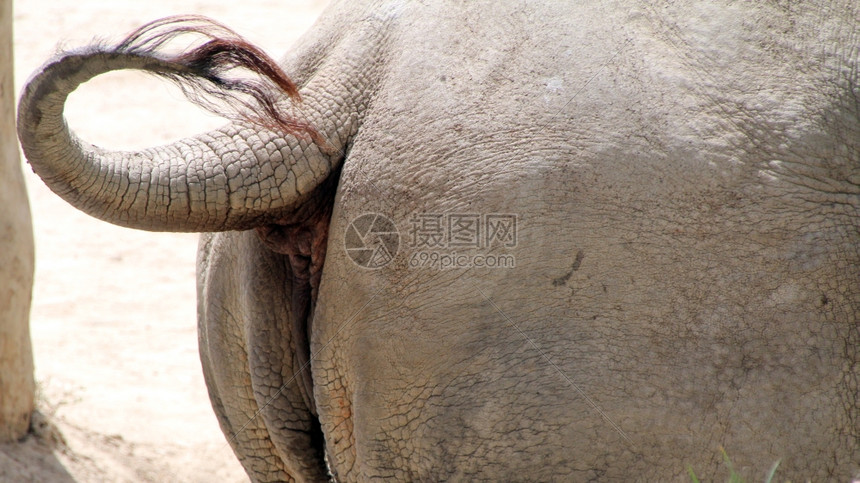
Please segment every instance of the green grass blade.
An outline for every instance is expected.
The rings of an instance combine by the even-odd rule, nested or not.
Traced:
[[[692,467],[693,466],[688,465],[687,468],[688,473],[693,483],[700,483],[700,481],[697,477]]]
[[[764,483],[771,483],[774,477],[781,460],[777,460],[772,467],[768,473],[764,481]]]

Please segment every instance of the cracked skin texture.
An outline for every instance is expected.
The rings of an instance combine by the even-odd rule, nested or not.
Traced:
[[[412,213],[517,213],[520,223],[516,249],[516,269],[437,270],[409,268],[406,256],[378,271],[359,271],[341,250],[329,249],[312,334],[316,399],[331,465],[343,480],[559,480],[684,478],[688,464],[701,476],[720,479],[726,472],[719,448],[724,447],[741,473],[758,479],[779,459],[779,478],[848,479],[860,470],[860,404],[858,400],[860,288],[860,138],[857,54],[838,41],[858,35],[856,5],[829,21],[765,5],[748,12],[718,6],[706,12],[683,4],[657,9],[589,5],[558,15],[509,7],[487,19],[487,11],[403,13],[393,38],[415,40],[410,31],[431,32],[390,57],[389,75],[353,144],[341,176],[328,239],[341,241],[349,221],[366,212],[380,212],[397,221],[406,239]],[[823,54],[815,40],[822,28],[834,40]],[[517,36],[517,25],[531,24],[528,36]],[[561,91],[546,88],[560,78]]]
[[[199,281],[201,356],[212,401],[228,439],[254,481],[327,479],[326,464],[338,481],[397,480],[658,480],[685,478],[688,466],[705,479],[723,478],[722,446],[745,478],[758,479],[779,459],[778,480],[849,480],[860,473],[860,286],[860,135],[857,3],[828,4],[761,2],[754,5],[677,3],[652,7],[631,3],[433,4],[398,2],[334,4],[283,62],[305,100],[299,111],[343,154],[313,165],[320,152],[296,139],[227,127],[245,140],[205,158],[203,176],[221,175],[219,193],[246,193],[229,207],[266,205],[259,176],[282,168],[308,188],[275,193],[289,202],[272,213],[227,227],[311,224],[304,206],[333,200],[323,267],[307,326],[311,395],[302,387],[292,297],[300,263],[272,248],[264,230],[207,234],[201,240]],[[414,214],[517,213],[517,246],[490,251],[515,256],[515,268],[439,270],[409,266],[409,220]],[[402,253],[380,270],[365,270],[352,263],[342,245],[349,222],[364,213],[383,213],[400,227]],[[143,220],[154,230],[175,218],[156,197]],[[222,217],[222,197],[202,219]],[[180,223],[172,229],[218,230]],[[340,172],[336,188],[321,181]]]

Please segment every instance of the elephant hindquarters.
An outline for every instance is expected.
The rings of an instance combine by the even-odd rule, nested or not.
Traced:
[[[270,251],[254,231],[202,235],[198,258],[198,317],[201,361],[211,401],[223,432],[248,473],[256,481],[325,480],[326,476],[323,441],[319,423],[308,404],[299,373],[303,368],[293,327],[296,310],[294,292],[302,282],[293,277],[292,257]]]
[[[316,415],[313,393],[313,385],[310,368],[311,360],[309,338],[312,328],[313,308],[316,303],[328,239],[328,231],[333,206],[334,194],[338,178],[336,174],[326,179],[312,194],[310,201],[301,205],[297,211],[273,224],[258,227],[256,231],[265,246],[274,252],[288,257],[291,285],[289,291],[291,299],[290,308],[290,323],[291,337],[299,370],[297,377],[301,384],[300,388],[307,407]]]

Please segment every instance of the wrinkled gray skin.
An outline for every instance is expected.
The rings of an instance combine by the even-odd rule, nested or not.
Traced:
[[[22,99],[20,136],[34,169],[72,203],[110,222],[154,230],[216,231],[253,229],[333,202],[325,263],[305,344],[293,329],[298,281],[289,257],[270,250],[256,230],[204,234],[198,261],[201,357],[214,408],[236,453],[255,481],[325,479],[327,467],[341,481],[393,478],[404,480],[555,480],[684,478],[688,466],[705,478],[726,476],[719,448],[723,446],[740,472],[757,481],[779,459],[778,480],[848,480],[860,472],[860,327],[860,141],[857,1],[837,3],[638,6],[640,2],[513,2],[334,4],[282,64],[305,97],[300,111],[340,153],[326,154],[306,141],[239,124],[137,155],[114,153],[81,161],[61,127],[61,98]],[[518,236],[514,269],[436,270],[408,266],[409,247],[380,271],[358,268],[343,249],[345,228],[362,213],[382,213],[395,220],[407,244],[410,217],[417,213],[513,213],[519,216]],[[313,354],[309,378],[293,377],[306,350]]]

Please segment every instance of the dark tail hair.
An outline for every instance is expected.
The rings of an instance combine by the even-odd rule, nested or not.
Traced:
[[[301,98],[295,85],[272,58],[227,27],[207,17],[195,15],[183,15],[163,18],[146,24],[131,33],[112,50],[116,53],[151,57],[170,65],[170,70],[154,65],[152,72],[177,84],[191,101],[215,114],[300,136],[309,137],[323,150],[326,146],[325,140],[313,126],[284,112],[281,104],[285,96],[299,103]],[[187,34],[197,35],[205,40],[202,44],[176,54],[165,53],[167,45],[178,37]]]

